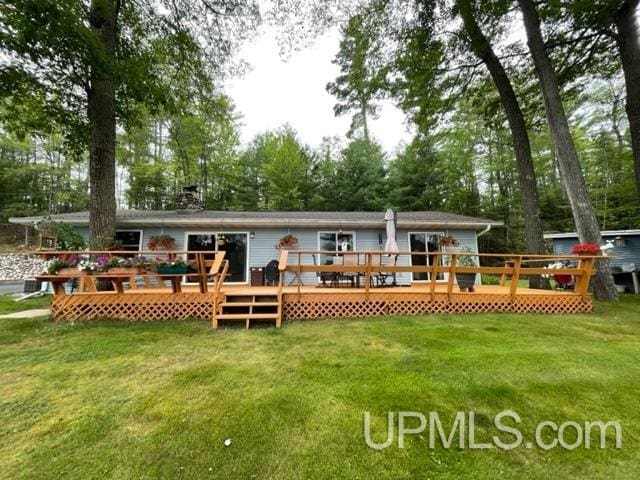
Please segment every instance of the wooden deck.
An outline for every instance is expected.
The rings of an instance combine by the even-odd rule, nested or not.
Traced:
[[[121,283],[116,290],[107,292],[85,291],[68,294],[58,287],[52,303],[52,310],[55,321],[73,321],[83,319],[117,318],[135,321],[149,321],[173,318],[177,319],[198,318],[210,321],[215,329],[221,321],[244,322],[247,328],[254,322],[270,322],[278,326],[287,320],[429,314],[497,312],[562,314],[588,312],[592,310],[591,297],[587,291],[594,258],[574,258],[579,265],[555,270],[534,266],[530,267],[522,266],[527,260],[521,256],[498,267],[456,267],[455,258],[452,265],[412,266],[401,265],[383,267],[387,273],[406,272],[427,272],[433,280],[438,275],[445,274],[448,279],[416,282],[409,286],[374,286],[373,277],[380,264],[372,264],[371,257],[381,253],[359,252],[352,253],[369,256],[366,264],[319,266],[288,264],[287,253],[283,252],[280,261],[280,282],[274,286],[250,286],[224,283],[226,263],[216,262],[216,272],[202,273],[202,279],[215,278],[214,283],[184,284],[177,290],[175,283],[171,286],[152,286],[144,277],[145,285],[126,288]],[[324,270],[363,275],[362,288],[338,286],[301,285],[285,286],[284,273],[319,272]],[[575,289],[570,291],[540,290],[518,287],[520,275],[538,275],[551,273],[573,275],[576,281]],[[473,291],[461,291],[454,281],[456,271],[460,273],[488,273],[502,275],[501,285],[476,285]],[[530,256],[538,263],[556,258]],[[135,284],[133,276],[129,283]]]

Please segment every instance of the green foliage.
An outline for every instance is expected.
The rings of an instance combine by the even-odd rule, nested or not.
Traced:
[[[350,137],[361,128],[364,138],[369,139],[368,118],[377,118],[378,108],[374,101],[383,95],[387,69],[382,63],[380,39],[371,31],[376,26],[367,22],[373,17],[366,14],[362,15],[357,14],[351,17],[347,23],[342,29],[342,39],[340,43],[340,50],[333,62],[340,67],[340,74],[335,81],[327,84],[327,91],[336,97],[340,101],[334,107],[335,116],[339,116],[350,112],[354,112],[350,129],[346,136]]]
[[[500,283],[500,278],[497,277],[492,275],[485,274],[481,274],[481,284],[484,285],[499,285]]]
[[[244,166],[247,172],[245,185],[256,189],[252,194],[256,207],[260,207],[270,210],[302,210],[306,208],[313,193],[313,180],[311,176],[312,164],[312,157],[308,150],[300,144],[292,127],[286,126],[278,130],[265,133],[256,138],[244,158]]]
[[[347,211],[382,211],[386,204],[385,155],[379,144],[365,138],[361,139],[353,139],[342,152],[342,157],[336,169],[336,182],[337,190],[335,194],[336,202],[333,209]]]
[[[112,0],[101,0],[103,9],[114,9],[118,26],[114,57],[110,57],[101,38],[89,27],[87,5],[73,0],[8,0],[0,5],[0,49],[10,61],[0,72],[0,98],[5,99],[5,108],[1,113],[8,125],[16,130],[50,132],[52,125],[64,134],[68,147],[79,155],[89,144],[89,119],[87,115],[87,97],[92,72],[101,71],[116,79],[117,117],[124,126],[129,127],[139,122],[142,105],[152,112],[161,111],[176,112],[185,110],[183,106],[202,92],[212,93],[212,81],[227,65],[234,47],[252,31],[259,19],[256,3],[222,0],[214,6],[207,1],[178,0],[159,4],[150,0],[135,2],[116,2]]]
[[[83,236],[78,233],[71,225],[61,222],[56,224],[56,229],[57,239],[56,248],[59,250],[82,250],[86,248],[87,244]]]
[[[388,204],[400,211],[413,211],[438,210],[442,208],[445,199],[448,194],[448,185],[443,182],[444,166],[440,164],[439,159],[429,138],[422,136],[417,136],[409,145],[392,160],[389,167],[388,190]]]

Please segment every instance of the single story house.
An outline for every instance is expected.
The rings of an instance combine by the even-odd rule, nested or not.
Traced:
[[[177,250],[209,250],[224,249],[230,265],[229,283],[250,283],[250,267],[263,267],[272,260],[279,258],[278,240],[289,233],[298,238],[298,250],[383,250],[386,242],[385,212],[276,212],[216,211],[187,209],[170,211],[124,210],[117,211],[117,238],[127,250],[146,250],[151,235],[168,234],[175,238]],[[425,252],[437,250],[437,235],[452,235],[460,244],[474,252],[478,251],[477,238],[502,222],[442,212],[422,211],[418,212],[398,212],[396,216],[396,239],[399,250]],[[52,215],[52,220],[69,224],[84,236],[88,237],[89,212]],[[397,274],[397,282],[401,284],[429,280],[426,273]],[[428,255],[399,256],[397,264],[424,264],[430,260]],[[9,219],[13,224],[32,225],[43,217],[18,217]],[[318,279],[307,276],[302,278],[305,283],[315,283]],[[320,265],[331,261],[327,258],[314,258]],[[311,258],[305,258],[303,263],[311,263]]]
[[[610,230],[601,232],[604,243],[613,248],[607,249],[607,255],[611,256],[610,263],[616,284],[624,286],[627,291],[633,291],[640,294],[640,285],[638,281],[638,272],[640,272],[640,229],[632,229],[630,230]],[[551,233],[543,235],[545,239],[551,240],[554,254],[570,254],[573,246],[580,243],[576,232],[569,233]]]

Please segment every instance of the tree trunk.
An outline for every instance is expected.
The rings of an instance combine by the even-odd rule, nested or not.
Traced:
[[[525,237],[528,252],[534,254],[545,254],[545,249],[536,178],[533,162],[529,137],[524,118],[511,82],[505,70],[479,26],[475,17],[471,0],[458,0],[456,3],[470,41],[470,47],[474,54],[482,60],[489,72],[498,91],[508,122],[511,131],[521,195]],[[549,288],[549,281],[539,276],[529,278],[529,287],[534,288]]]
[[[92,248],[104,248],[115,237],[116,217],[115,182],[116,110],[115,83],[113,72],[113,65],[115,61],[116,31],[116,23],[119,2],[115,0],[92,0],[89,15],[89,24],[99,43],[99,51],[94,52],[90,75],[90,85],[88,91],[88,114],[90,129],[90,156],[89,165],[90,187],[90,203],[89,222],[90,244]]]
[[[587,242],[599,245],[603,243],[598,222],[580,167],[579,161],[569,128],[554,70],[547,52],[541,32],[539,17],[532,0],[518,0],[523,17],[529,47],[539,81],[551,134],[557,153],[561,176],[571,207],[578,235],[581,242]],[[617,300],[617,293],[608,262],[600,261],[593,282],[593,290],[596,298],[604,300]]]
[[[635,178],[637,195],[640,202],[640,55],[639,26],[636,17],[636,13],[640,0],[627,0],[620,9],[616,12],[615,21],[618,33],[618,46],[625,78],[626,92],[626,103],[625,107],[629,122],[634,162]]]

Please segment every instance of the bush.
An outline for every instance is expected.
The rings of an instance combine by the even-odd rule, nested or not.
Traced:
[[[86,248],[87,244],[84,238],[72,227],[69,224],[61,223],[56,224],[56,231],[57,239],[56,248],[59,250],[83,250]]]
[[[481,284],[484,285],[499,285],[500,283],[500,278],[496,277],[497,276],[482,274],[481,277]]]

